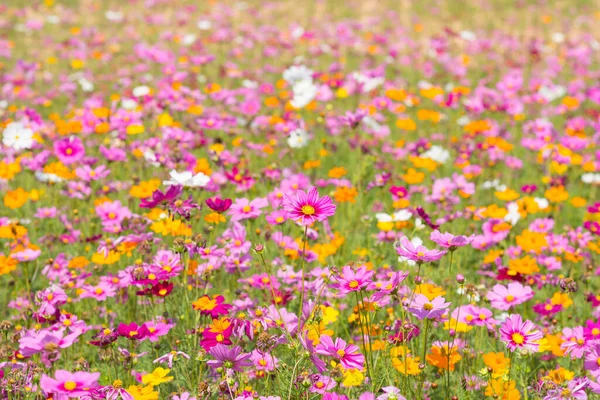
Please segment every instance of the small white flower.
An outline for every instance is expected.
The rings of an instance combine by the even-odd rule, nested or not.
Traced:
[[[477,39],[476,34],[471,31],[464,30],[466,31],[460,31],[460,35],[462,39],[468,41],[473,41]]]
[[[208,176],[201,172],[195,175],[189,171],[178,172],[175,170],[170,170],[170,180],[163,181],[163,184],[168,186],[173,185],[182,185],[186,187],[204,187],[210,182],[210,178]]]
[[[50,24],[56,24],[60,23],[60,19],[58,16],[54,15],[48,15],[46,18],[46,22],[47,22]]]
[[[470,121],[469,117],[465,115],[465,116],[460,117],[457,121],[457,124],[461,126],[467,125]]]
[[[212,27],[212,22],[209,20],[199,20],[197,24],[198,29],[203,30],[210,30]]]
[[[304,35],[304,28],[300,26],[293,28],[290,35],[295,39],[298,39]]]
[[[565,35],[563,33],[559,32],[554,32],[551,37],[553,42],[558,43],[558,44],[563,43],[565,39]]]
[[[33,131],[20,122],[12,122],[7,125],[3,133],[3,144],[8,147],[18,150],[30,149],[34,143],[33,136],[34,135]]]
[[[301,65],[297,66],[298,65],[293,65],[285,70],[283,73],[283,78],[286,82],[292,86],[296,84],[304,81],[308,81],[312,84],[312,79],[313,71],[305,66]]]
[[[83,78],[80,78],[78,82],[84,92],[92,92],[94,89],[94,85],[88,80],[82,77]]]
[[[150,93],[150,89],[148,86],[142,85],[143,86],[138,86],[133,89],[133,95],[136,97],[140,97],[148,95]]]
[[[519,212],[519,207],[517,203],[511,202],[513,203],[509,203],[507,207],[508,211],[507,215],[504,217],[504,221],[508,222],[512,225],[515,226],[518,221],[520,220],[521,216]]]
[[[122,107],[126,110],[134,110],[136,107],[137,109],[138,103],[135,101],[136,100],[124,98],[126,99],[122,99],[121,104]]]
[[[429,149],[425,152],[421,154],[421,157],[431,159],[441,164],[445,164],[450,157],[450,153],[441,146],[434,145]]]
[[[362,74],[358,72],[354,72],[352,76],[358,83],[362,85],[362,92],[369,92],[373,90],[379,86],[384,83],[384,79],[380,77],[373,78]]]
[[[118,22],[122,21],[123,18],[123,14],[121,12],[117,11],[108,10],[105,14],[106,19],[112,22]]]
[[[304,130],[299,128],[290,132],[290,135],[287,140],[289,147],[296,149],[305,147],[309,141],[308,133]]]
[[[534,198],[534,200],[537,204],[539,208],[543,210],[549,207],[549,203],[547,199],[543,198]]]
[[[583,174],[581,178],[582,182],[586,183],[587,184],[600,184],[600,173],[585,173],[587,174]]]
[[[182,39],[181,43],[186,46],[188,46],[192,44],[196,41],[196,35],[192,34],[186,34]]]
[[[294,108],[299,109],[304,107],[310,103],[315,98],[318,91],[318,87],[313,84],[312,80],[305,80],[295,84],[293,87],[293,99],[289,102]]]

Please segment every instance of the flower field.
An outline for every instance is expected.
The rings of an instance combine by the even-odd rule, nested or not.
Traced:
[[[0,399],[229,400],[600,399],[600,35],[600,7],[593,1],[368,0],[232,1],[142,0],[8,0],[0,3]]]

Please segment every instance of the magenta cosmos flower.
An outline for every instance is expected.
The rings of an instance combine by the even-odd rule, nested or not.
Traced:
[[[63,370],[57,370],[55,374],[55,379],[53,379],[44,374],[40,381],[40,386],[46,393],[61,394],[65,395],[69,398],[79,397],[88,394],[89,390],[98,387],[98,380],[100,376],[100,373],[77,372],[73,373]]]
[[[322,221],[335,214],[336,207],[328,196],[319,197],[316,187],[312,187],[306,192],[299,190],[295,193],[295,198],[286,195],[283,205],[284,210],[288,213],[289,218],[305,226],[309,225],[316,221]]]
[[[236,346],[230,349],[225,345],[221,344],[217,344],[209,350],[209,354],[216,359],[214,360],[210,360],[206,363],[212,368],[226,367],[225,368],[240,372],[245,367],[252,366],[252,362],[248,360],[252,355],[243,353],[240,347]]]
[[[82,159],[85,154],[85,150],[84,146],[82,142],[77,136],[72,136],[61,140],[54,142],[54,151],[56,156],[62,163],[66,165],[74,163]]]
[[[320,342],[316,347],[316,353],[322,355],[331,356],[339,360],[341,365],[346,369],[350,369],[354,368],[358,369],[362,369],[366,358],[359,352],[359,349],[356,345],[348,344],[341,338],[336,338],[335,343],[330,336],[324,335],[320,335]]]
[[[447,250],[429,250],[423,246],[414,246],[412,242],[405,236],[400,241],[400,245],[396,249],[397,253],[401,256],[416,262],[420,264],[426,262],[438,261],[441,257],[447,253]]]
[[[492,291],[488,292],[487,297],[493,307],[499,310],[507,310],[516,305],[521,304],[533,298],[534,293],[530,286],[525,286],[518,282],[512,282],[505,286],[497,284],[493,287]]]
[[[426,319],[434,319],[443,315],[445,311],[450,305],[451,303],[445,301],[444,297],[439,296],[430,301],[424,294],[417,294],[407,309],[420,320]]]
[[[351,292],[359,291],[367,287],[371,282],[371,278],[373,274],[373,271],[368,271],[366,266],[362,266],[355,271],[349,266],[344,266],[342,270],[342,274],[336,277],[337,282],[331,286],[338,289],[341,295]]]
[[[501,340],[506,343],[507,348],[513,351],[522,349],[532,352],[536,352],[539,347],[538,341],[543,338],[543,334],[535,328],[535,326],[530,320],[523,321],[521,316],[517,314],[514,314],[509,316],[500,328]]]

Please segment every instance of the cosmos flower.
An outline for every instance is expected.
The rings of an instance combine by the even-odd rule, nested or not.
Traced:
[[[353,368],[362,369],[366,358],[359,352],[359,349],[356,345],[348,344],[341,338],[336,338],[335,343],[330,336],[324,335],[320,336],[319,343],[316,347],[316,353],[319,354],[333,357],[338,360],[344,368],[351,369]]]
[[[242,353],[242,349],[238,346],[231,348],[222,344],[217,344],[207,352],[215,359],[207,361],[207,365],[214,369],[221,367],[239,372],[245,367],[253,366],[250,360],[251,354]]]
[[[5,126],[3,133],[3,144],[16,150],[21,150],[30,149],[33,145],[34,142],[33,137],[34,135],[31,129],[26,127],[22,122],[12,122]]]
[[[175,185],[180,185],[186,187],[203,187],[207,185],[210,181],[210,177],[201,172],[194,175],[192,172],[188,171],[178,172],[175,170],[170,170],[170,179],[163,181],[163,184],[168,186]]]
[[[534,293],[530,286],[525,286],[518,282],[512,282],[505,286],[498,284],[493,287],[491,291],[488,292],[487,297],[493,307],[499,310],[507,310],[514,306],[521,304],[533,298]]]
[[[298,190],[293,197],[286,195],[283,205],[284,210],[288,213],[288,218],[293,220],[304,226],[310,225],[316,221],[323,221],[335,214],[336,207],[328,196],[319,197],[318,192],[316,187],[312,187],[306,192]]]
[[[434,230],[430,236],[430,240],[431,240],[440,246],[446,248],[450,251],[453,251],[459,247],[462,247],[470,244],[473,238],[471,235],[470,237],[464,236],[456,236],[452,234],[448,233],[440,233],[439,230]]]
[[[518,314],[514,314],[509,316],[501,326],[500,329],[500,339],[505,342],[507,347],[510,351],[521,350],[525,350],[531,352],[536,352],[539,347],[539,340],[543,339],[543,334],[537,330],[534,324],[530,320],[523,321],[522,317]]]
[[[424,294],[416,294],[408,307],[408,309],[413,315],[419,319],[434,319],[442,316],[451,303],[445,302],[445,298],[440,296],[436,297],[432,300],[429,300]]]
[[[49,394],[65,395],[69,398],[75,398],[87,395],[91,389],[98,387],[98,380],[100,376],[99,372],[94,373],[84,372],[81,371],[73,373],[63,370],[57,370],[55,373],[54,378],[51,378],[45,374],[42,377],[40,381],[40,386],[43,391]]]
[[[400,241],[400,245],[396,247],[396,251],[399,255],[417,263],[431,262],[439,260],[441,257],[447,253],[447,250],[429,250],[423,246],[414,246],[412,242],[405,236]]]
[[[368,286],[371,282],[371,279],[373,275],[373,271],[368,271],[366,266],[361,266],[355,270],[350,266],[344,266],[340,275],[336,277],[336,283],[332,284],[332,287],[337,288],[340,294],[345,294],[362,290]]]

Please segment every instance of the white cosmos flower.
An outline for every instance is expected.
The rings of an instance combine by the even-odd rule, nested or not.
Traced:
[[[521,216],[519,212],[519,207],[517,203],[511,202],[513,203],[509,203],[507,207],[508,211],[507,215],[504,217],[504,221],[508,222],[512,225],[515,226],[518,221],[520,220]]]
[[[429,158],[441,164],[445,164],[450,157],[450,153],[441,146],[435,145],[420,155],[424,158]]]
[[[362,85],[362,92],[369,92],[373,90],[379,86],[384,83],[384,79],[380,77],[372,78],[358,72],[353,73],[353,77],[358,83]]]
[[[173,185],[182,185],[188,187],[204,187],[210,182],[210,178],[208,176],[201,172],[195,175],[189,171],[178,172],[175,170],[170,170],[170,180],[163,181],[163,184],[168,186]]]
[[[134,110],[136,107],[137,109],[138,104],[135,100],[126,98],[124,99],[122,99],[121,104],[122,107],[127,110]]]
[[[316,96],[318,91],[318,87],[310,80],[306,80],[296,83],[293,87],[293,99],[289,102],[294,108],[299,109],[304,107],[310,103]]]
[[[292,86],[296,84],[304,81],[308,81],[312,83],[312,79],[313,71],[305,66],[301,65],[297,66],[298,65],[293,65],[285,70],[283,73],[283,78],[286,82]]]
[[[136,97],[140,97],[148,95],[150,93],[150,89],[148,86],[142,85],[143,86],[138,86],[133,89],[133,95]]]
[[[212,26],[212,22],[209,20],[199,20],[197,24],[198,29],[203,30],[210,30]]]
[[[3,144],[8,147],[18,150],[30,149],[34,143],[33,136],[34,134],[32,130],[20,122],[11,122],[5,127],[3,134]]]
[[[543,86],[538,90],[538,94],[542,97],[548,102],[551,102],[565,95],[567,91],[565,87],[557,85],[553,87]]]
[[[469,41],[473,41],[477,38],[475,34],[471,31],[470,31],[465,30],[460,32],[460,35],[463,40]]]
[[[295,149],[304,147],[308,144],[309,140],[308,133],[304,130],[299,128],[290,132],[290,135],[287,140],[289,146]]]
[[[123,17],[123,13],[117,11],[108,10],[105,14],[106,19],[112,22],[118,22],[122,21]]]

